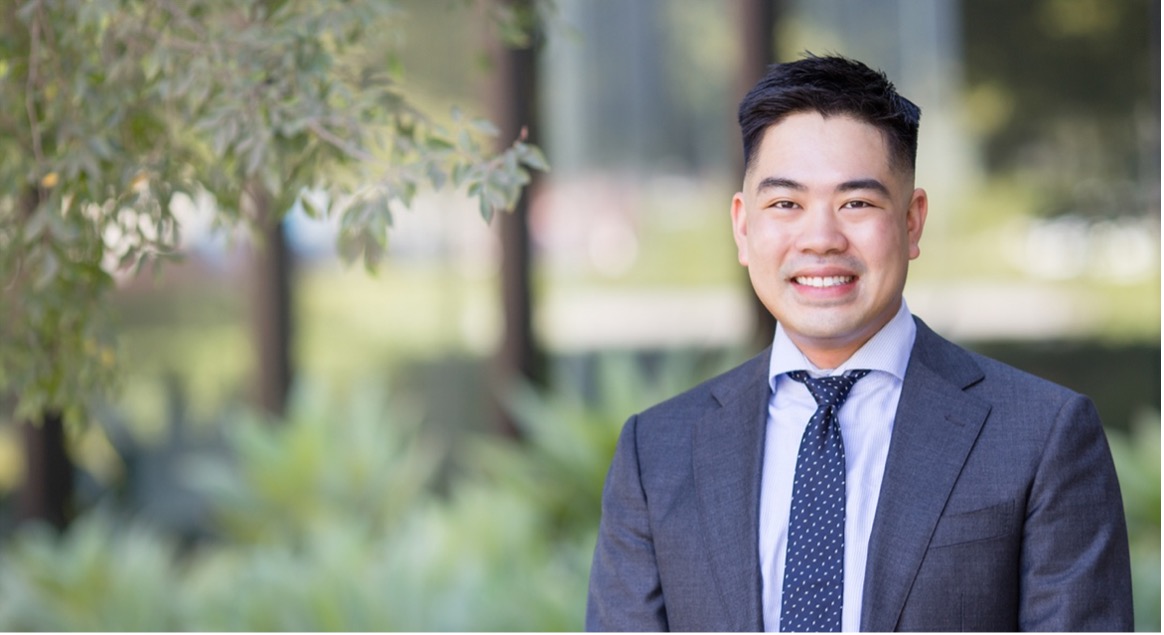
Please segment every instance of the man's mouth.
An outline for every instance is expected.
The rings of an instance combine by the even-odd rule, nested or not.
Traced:
[[[802,276],[793,278],[794,282],[801,285],[817,288],[826,288],[844,285],[852,282],[856,278],[853,276],[826,276],[822,277],[812,276]]]

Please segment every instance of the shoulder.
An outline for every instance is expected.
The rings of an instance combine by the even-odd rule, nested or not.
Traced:
[[[971,395],[977,396],[996,406],[1002,403],[1024,404],[1026,409],[1059,409],[1067,402],[1087,398],[1078,392],[995,359],[954,344],[934,332],[921,319],[915,318],[918,327],[911,365],[914,361],[953,383]]]
[[[968,355],[983,369],[987,383],[1014,387],[1015,392],[1053,395],[1063,398],[1077,396],[1079,393],[1066,387],[995,359],[973,351],[967,351]]]

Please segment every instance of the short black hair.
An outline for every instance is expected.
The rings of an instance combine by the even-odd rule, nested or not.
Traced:
[[[765,75],[741,101],[738,114],[743,144],[745,171],[750,167],[766,129],[791,114],[815,110],[823,116],[846,115],[879,128],[885,134],[889,147],[891,165],[913,172],[916,167],[917,141],[921,110],[917,105],[899,94],[884,72],[873,69],[858,61],[839,56],[817,56],[808,53],[798,61],[771,65]]]

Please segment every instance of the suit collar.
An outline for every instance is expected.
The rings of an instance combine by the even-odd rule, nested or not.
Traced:
[[[769,355],[766,351],[712,383],[710,391],[720,406],[704,415],[693,428],[693,473],[703,535],[714,578],[726,613],[735,621],[730,630],[757,631],[763,628],[760,572],[758,554],[759,493],[767,406],[769,393],[766,379]]]
[[[879,631],[894,630],[934,529],[957,478],[990,410],[989,404],[967,394],[966,389],[982,380],[984,374],[968,353],[938,336],[917,319],[917,335],[902,389],[870,542],[866,571],[861,624],[862,630]]]

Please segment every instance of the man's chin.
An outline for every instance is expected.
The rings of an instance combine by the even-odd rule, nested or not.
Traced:
[[[878,329],[870,327],[868,322],[850,314],[839,314],[834,311],[815,311],[786,317],[780,321],[785,331],[793,341],[799,345],[820,349],[841,349],[850,348],[855,344],[859,345],[868,339]]]
[[[795,331],[806,337],[823,340],[844,340],[855,331],[859,331],[862,323],[861,316],[852,311],[851,302],[836,302],[834,303],[820,303],[810,307],[800,307],[785,314],[784,319],[777,318],[784,326],[786,330]]]

